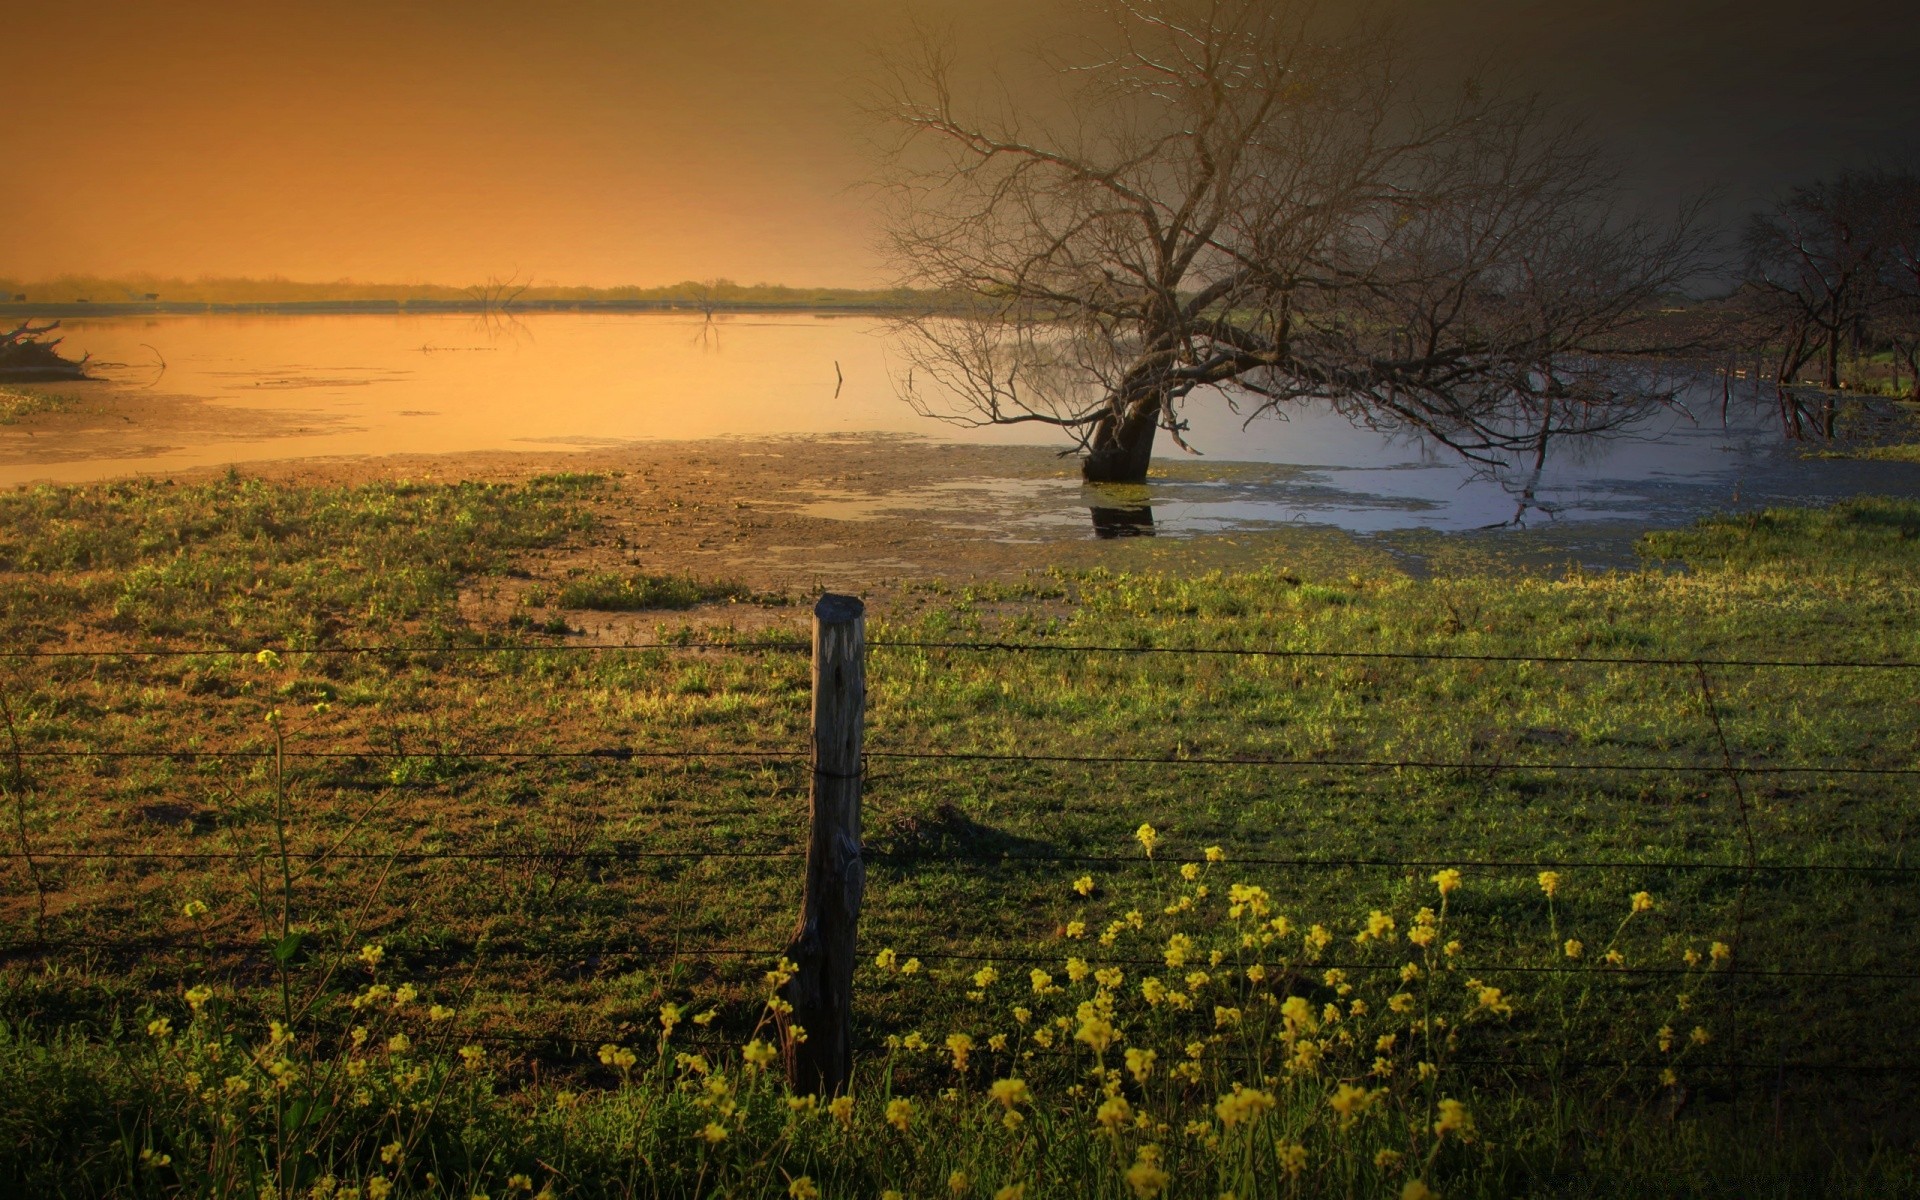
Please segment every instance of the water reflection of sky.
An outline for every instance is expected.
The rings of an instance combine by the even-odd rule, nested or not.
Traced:
[[[636,441],[741,436],[883,432],[978,444],[1047,443],[1041,426],[971,430],[918,418],[895,395],[895,361],[882,323],[869,319],[783,315],[702,321],[685,315],[539,314],[502,324],[455,313],[413,316],[173,316],[68,322],[68,345],[121,367],[98,390],[169,396],[196,408],[202,419],[149,429],[137,440],[82,442],[63,459],[22,453],[24,431],[0,430],[0,483],[89,479],[301,457],[523,450],[605,449]],[[1719,508],[1920,491],[1920,466],[1808,459],[1783,441],[1770,410],[1736,403],[1723,426],[1717,392],[1685,412],[1664,412],[1621,437],[1555,446],[1540,477],[1478,469],[1416,440],[1357,428],[1328,410],[1244,423],[1216,398],[1199,397],[1187,409],[1197,459],[1162,440],[1153,478],[1144,489],[1086,489],[1070,478],[966,480],[879,496],[820,494],[802,502],[818,515],[865,521],[907,511],[939,513],[956,527],[1014,539],[1058,537],[1067,529],[1088,530],[1090,509],[1151,507],[1154,532],[1178,536],[1297,524],[1333,525],[1357,532],[1680,522]],[[164,374],[139,366],[164,357]]]

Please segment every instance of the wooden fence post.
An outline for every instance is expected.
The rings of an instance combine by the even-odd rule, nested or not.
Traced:
[[[796,966],[782,992],[792,1011],[779,1017],[783,1056],[790,1086],[797,1094],[837,1094],[846,1091],[852,1068],[852,980],[857,951],[856,934],[864,887],[864,863],[861,856],[861,767],[864,715],[864,604],[858,598],[827,593],[816,604],[813,632],[811,825],[801,915],[786,955]]]

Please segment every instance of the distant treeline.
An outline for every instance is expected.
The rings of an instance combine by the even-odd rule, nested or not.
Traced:
[[[70,275],[38,280],[0,278],[0,304],[59,307],[85,303],[108,306],[135,304],[186,305],[335,305],[420,303],[424,306],[503,307],[514,305],[600,304],[671,305],[699,308],[925,308],[935,300],[930,294],[905,289],[800,288],[768,284],[741,285],[728,280],[690,281],[656,287],[625,286],[602,288],[490,281],[469,287],[422,283],[390,284],[349,281],[313,282],[277,278],[201,278],[192,280],[144,275],[113,277]]]

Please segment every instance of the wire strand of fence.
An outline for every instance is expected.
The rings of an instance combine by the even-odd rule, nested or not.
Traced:
[[[1015,754],[983,751],[871,749],[864,752],[867,758],[894,761],[945,761],[1171,767],[1375,770],[1426,770],[1495,773],[1529,771],[1600,773],[1659,773],[1726,776],[1726,764],[1663,762],[1477,762],[1469,760],[1306,757],[1286,758],[1237,755],[1178,755]],[[31,749],[20,752],[20,758],[53,760],[74,759],[196,760],[201,759],[249,759],[356,760],[363,759],[562,760],[593,761],[739,759],[800,762],[807,756],[788,748],[725,748],[677,750],[606,747],[576,750],[383,749],[372,747],[336,750],[210,749],[112,749],[68,747]],[[1822,775],[1866,777],[1920,777],[1920,767],[1747,763],[1737,763],[1730,769],[1745,775]]]
[[[540,945],[500,940],[481,943],[446,943],[410,950],[387,949],[389,957],[410,959],[423,970],[435,959],[448,959],[447,968],[469,969],[475,956],[526,959],[576,959],[595,956],[657,959],[676,962],[759,960],[773,963],[786,954],[785,946],[683,946],[670,943],[593,941]],[[1661,965],[1588,965],[1561,963],[1509,963],[1497,962],[1462,962],[1451,967],[1455,974],[1498,976],[1504,974],[1582,976],[1594,979],[1703,976],[1836,981],[1917,982],[1920,972],[1723,965],[1709,968]],[[235,955],[272,955],[275,947],[267,941],[178,937],[145,938],[75,938],[27,939],[0,944],[0,958],[38,956],[71,950],[116,954],[145,954],[164,949]],[[1062,954],[921,949],[910,953],[896,949],[898,957],[944,962],[1031,964],[1064,962]],[[1278,966],[1300,972],[1401,972],[1404,963],[1349,960],[1323,960]],[[1168,970],[1163,958],[1121,955],[1082,959],[1090,971],[1110,967],[1145,967]],[[355,951],[330,947],[315,954],[353,959]]]
[[[693,750],[658,750],[611,747],[564,751],[532,750],[381,749],[369,747],[343,750],[257,749],[173,749],[127,750],[58,748],[23,751],[22,757],[45,759],[272,759],[277,758],[319,760],[406,759],[540,760],[545,759],[626,761],[636,759],[661,760],[740,759],[806,761],[807,755],[792,749],[724,748]]]
[[[1617,665],[1692,668],[1698,663],[1718,667],[1799,669],[1920,669],[1920,662],[1860,659],[1664,658],[1658,656],[1485,653],[1426,650],[1337,650],[1273,647],[1148,646],[1112,644],[985,641],[877,640],[866,643],[873,649],[929,649],[1017,653],[1105,653],[1127,655],[1177,655],[1199,657],[1255,657],[1345,660],[1405,660],[1451,662]]]
[[[1282,758],[1245,756],[1167,755],[1014,754],[979,751],[869,750],[866,757],[887,760],[970,761],[981,762],[1132,765],[1307,769],[1314,768],[1440,770],[1478,773],[1526,771],[1667,773],[1724,775],[1728,768],[1719,764],[1675,763],[1561,762],[1476,762],[1468,760],[1329,758],[1316,757]],[[1920,767],[1886,767],[1740,763],[1734,769],[1743,774],[1816,774],[1901,777],[1920,776]]]
[[[809,652],[810,646],[806,640],[780,640],[737,642],[668,641],[651,642],[550,644],[339,646],[317,647],[177,647],[81,649],[0,649],[0,659],[182,658],[187,657],[255,657],[267,649],[282,657],[474,654],[579,653],[668,650],[676,651]]]
[[[1731,668],[1833,670],[1920,670],[1920,662],[1900,660],[1707,657],[1666,658],[1657,656],[1530,653],[1481,653],[1435,650],[1338,650],[1278,647],[1149,646],[1116,644],[882,639],[866,641],[868,649],[1022,653],[1093,653],[1206,657],[1234,657],[1631,666],[1691,668],[1697,664]],[[0,658],[21,659],[254,656],[267,648],[282,656],[360,656],[457,654],[610,653],[640,651],[677,651],[806,652],[810,647],[805,640],[714,642],[668,640],[649,642],[551,644],[343,646],[313,647],[211,647],[12,649],[0,651]]]
[[[1920,875],[1920,866],[1901,864],[1849,864],[1754,863],[1701,860],[1572,859],[1352,858],[1259,856],[1228,852],[1225,860],[1215,864],[1202,856],[1163,856],[1162,863],[1225,866],[1251,865],[1311,869],[1361,869],[1416,870],[1452,868],[1468,871],[1520,870],[1691,871],[1730,873],[1834,875]],[[805,857],[805,850],[656,850],[622,847],[592,850],[554,849],[486,850],[293,850],[287,857],[302,864],[326,860],[424,862],[440,861],[565,862],[671,860],[791,860]],[[1143,867],[1151,865],[1137,855],[1087,854],[980,853],[961,850],[895,851],[863,847],[862,857],[873,862],[910,863],[928,861],[1008,865],[1049,865]],[[43,861],[250,861],[278,851],[227,848],[171,849],[34,850],[31,857]],[[25,851],[0,847],[0,859],[25,859]]]

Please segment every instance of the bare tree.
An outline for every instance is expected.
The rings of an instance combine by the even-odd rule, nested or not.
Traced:
[[[1287,0],[1221,0],[1196,10],[1175,0],[1112,0],[1108,34],[1086,55],[1056,64],[1064,100],[1054,109],[1007,100],[987,110],[960,101],[953,56],[934,41],[890,71],[884,104],[895,131],[884,178],[893,251],[908,284],[944,292],[947,311],[907,322],[907,397],[922,413],[968,424],[1043,423],[1075,439],[1088,480],[1143,480],[1158,429],[1186,448],[1182,404],[1209,387],[1250,417],[1317,400],[1377,428],[1418,430],[1482,462],[1536,449],[1546,433],[1610,429],[1671,393],[1618,355],[1647,347],[1644,318],[1700,265],[1701,242],[1686,217],[1664,225],[1611,214],[1617,195],[1597,150],[1531,101],[1500,98],[1469,82],[1437,104],[1407,94],[1391,37],[1376,23],[1328,24]]]
[[[1874,325],[1896,354],[1895,381],[1898,385],[1898,364],[1905,364],[1910,398],[1920,399],[1920,175],[1908,170],[1890,174],[1884,181],[1882,210],[1878,226],[1879,251]]]
[[[1793,189],[1772,211],[1753,215],[1744,233],[1745,281],[1757,293],[1762,311],[1772,314],[1773,342],[1779,354],[1774,377],[1786,387],[1809,361],[1823,360],[1823,385],[1830,390],[1841,387],[1839,363],[1843,343],[1862,331],[1875,295],[1879,248],[1876,227],[1881,219],[1883,180],[1873,173],[1846,171],[1828,180]]]
[[[517,269],[506,278],[490,274],[484,283],[472,285],[463,289],[470,299],[479,305],[479,311],[485,314],[504,313],[512,309],[526,290],[531,286],[533,276],[530,271],[523,281]]]

